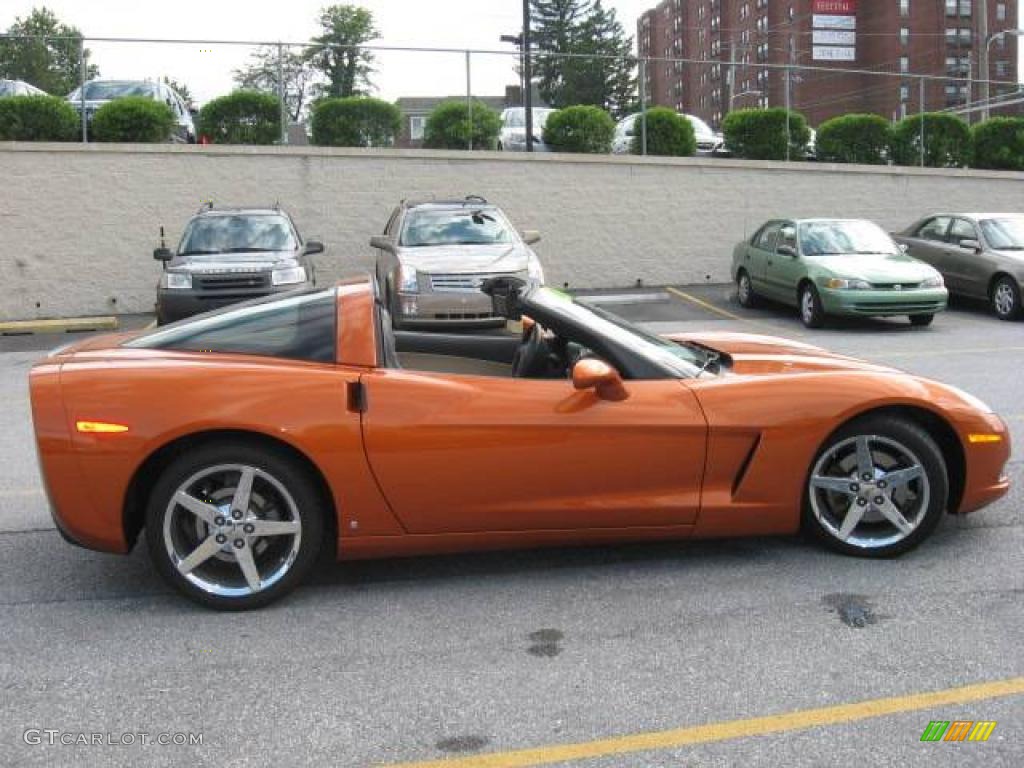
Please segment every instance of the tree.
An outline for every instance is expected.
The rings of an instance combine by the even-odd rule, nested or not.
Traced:
[[[500,115],[480,100],[473,99],[472,114],[465,100],[451,100],[443,102],[433,109],[427,117],[424,130],[424,147],[431,148],[461,150],[470,148],[477,149],[494,149],[502,126]]]
[[[163,82],[178,94],[191,109],[194,105],[194,100],[190,90],[187,85],[167,76],[163,76]]]
[[[292,122],[300,122],[312,99],[319,80],[319,73],[309,64],[305,53],[296,52],[286,47],[282,49],[281,73],[284,81],[284,100],[286,109]],[[261,91],[278,95],[278,50],[276,46],[260,47],[252,56],[249,65],[233,72],[234,80],[240,89]]]
[[[358,48],[379,36],[371,11],[361,7],[350,5],[333,5],[322,10],[319,21],[323,34],[313,39],[313,43],[304,54],[306,61],[325,76],[327,82],[321,89],[322,95],[331,98],[365,95],[374,88],[371,81],[374,57],[372,52]]]
[[[633,39],[627,35],[614,9],[606,9],[600,0],[539,0],[531,0],[533,8],[532,34],[539,52],[536,60],[540,94],[553,106],[590,105],[599,107],[619,117],[634,110],[636,79],[634,75],[636,61],[632,53]]]
[[[23,80],[51,94],[66,95],[80,84],[80,65],[81,33],[77,28],[61,23],[53,12],[45,7],[34,8],[27,18],[17,17],[7,31],[7,35],[45,37],[54,39],[11,39],[0,42],[0,78]],[[87,79],[92,79],[100,74],[97,66],[88,63],[86,70]],[[86,61],[90,53],[86,48]]]

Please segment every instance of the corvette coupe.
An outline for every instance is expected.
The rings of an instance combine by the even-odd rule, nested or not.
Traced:
[[[281,596],[304,580],[323,548],[342,559],[553,545],[792,533],[801,529],[842,553],[875,557],[901,554],[928,537],[944,512],[967,514],[1006,494],[1009,439],[1006,426],[982,401],[953,387],[793,341],[745,334],[703,333],[659,337],[536,283],[505,277],[484,285],[496,312],[522,333],[464,336],[394,330],[374,280],[363,277],[331,287],[252,301],[146,332],[96,337],[55,351],[31,369],[30,392],[40,462],[56,525],[68,540],[93,549],[126,554],[142,532],[156,566],[170,585],[203,604],[224,609],[254,608]]]

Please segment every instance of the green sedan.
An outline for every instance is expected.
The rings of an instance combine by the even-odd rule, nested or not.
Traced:
[[[884,230],[871,221],[847,219],[786,219],[766,222],[749,240],[739,243],[733,251],[732,272],[740,305],[751,308],[763,297],[797,307],[804,325],[813,328],[822,327],[828,315],[886,316],[907,315],[914,326],[931,324],[934,314],[946,308],[948,296],[941,274],[934,268],[909,256]]]

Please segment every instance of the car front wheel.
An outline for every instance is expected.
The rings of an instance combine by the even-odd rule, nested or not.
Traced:
[[[991,301],[993,310],[1000,319],[1009,321],[1017,318],[1021,313],[1022,302],[1020,286],[1010,277],[1004,276],[997,281],[992,290]]]
[[[751,308],[757,305],[757,296],[753,289],[750,277],[746,270],[740,270],[737,277],[737,298],[740,305],[745,308]]]
[[[934,440],[914,422],[894,418],[869,417],[854,422],[840,430],[826,442],[812,465],[807,481],[804,508],[804,528],[828,547],[843,553],[867,557],[895,556],[916,546],[934,530],[946,506],[948,493],[947,469],[941,453]]]
[[[799,296],[799,303],[801,319],[804,325],[809,328],[821,328],[824,324],[825,318],[825,314],[820,297],[814,285],[807,283],[801,289]]]
[[[195,601],[216,609],[237,610],[260,607],[282,596],[299,584],[315,564],[323,538],[323,504],[307,471],[299,463],[278,452],[242,442],[211,444],[183,454],[169,465],[158,480],[148,502],[146,522],[147,546],[160,574],[171,586]]]

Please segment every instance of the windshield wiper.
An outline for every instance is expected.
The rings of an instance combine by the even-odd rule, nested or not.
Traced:
[[[211,255],[215,254],[220,253],[220,251],[210,250],[191,250],[185,251],[179,254],[179,256],[198,255]]]
[[[721,354],[711,350],[704,350],[706,354],[706,358],[699,368],[695,378],[698,378],[713,365],[717,363],[721,358]]]
[[[222,252],[229,253],[252,252],[275,252],[280,249],[267,248],[245,247],[236,247],[227,249]]]

